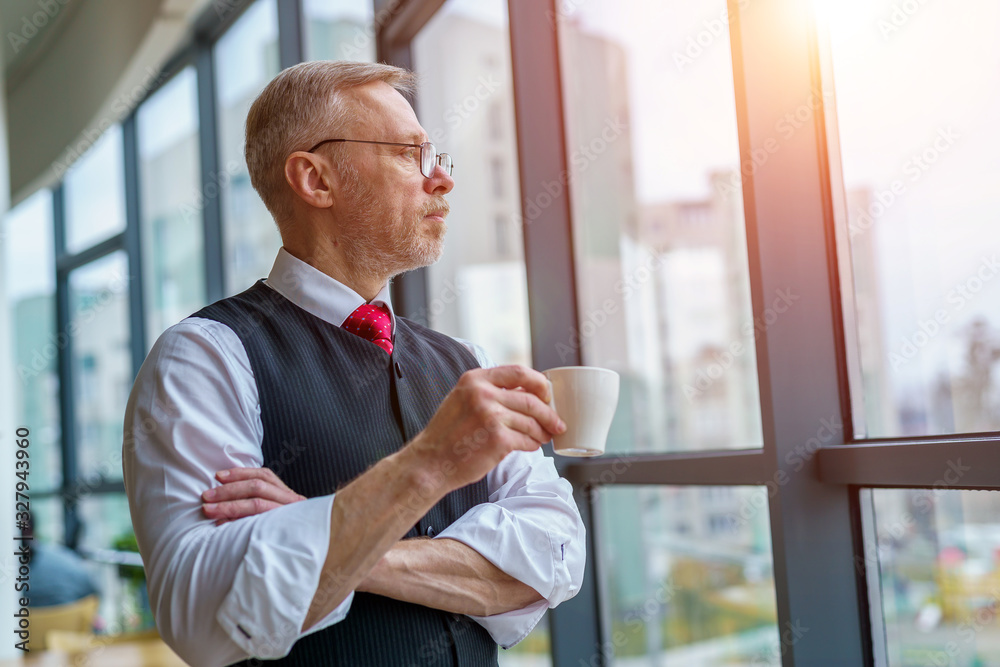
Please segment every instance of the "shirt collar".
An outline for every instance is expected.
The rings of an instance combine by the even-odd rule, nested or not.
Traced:
[[[353,290],[305,262],[295,257],[282,247],[279,251],[267,279],[266,284],[296,305],[317,317],[339,327],[359,307],[367,303],[374,305],[384,305],[389,312],[393,333],[395,329],[395,316],[391,305],[389,283],[385,284],[372,301],[368,302]]]

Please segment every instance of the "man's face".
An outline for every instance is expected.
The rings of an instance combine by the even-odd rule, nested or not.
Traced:
[[[419,148],[349,143],[341,145],[346,152],[346,168],[342,174],[341,237],[344,241],[343,250],[354,270],[382,277],[388,277],[436,262],[442,252],[449,206],[444,197],[455,183],[441,168],[436,168],[432,178],[424,178],[419,169]],[[428,140],[408,102],[389,85],[379,82],[353,90],[362,118],[343,137],[354,139],[418,144]]]

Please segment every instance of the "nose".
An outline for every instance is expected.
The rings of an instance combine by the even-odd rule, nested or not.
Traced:
[[[431,177],[424,179],[424,189],[428,194],[439,195],[444,195],[449,193],[453,188],[455,183],[452,177],[440,165],[436,165]]]

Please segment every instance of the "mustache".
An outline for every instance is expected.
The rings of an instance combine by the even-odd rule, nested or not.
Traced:
[[[450,205],[446,199],[441,198],[426,204],[422,211],[421,217],[425,216],[437,211],[442,211],[446,216],[450,211]]]

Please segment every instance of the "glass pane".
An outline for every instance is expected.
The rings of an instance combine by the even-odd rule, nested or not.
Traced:
[[[429,268],[428,319],[434,329],[482,345],[495,363],[531,364],[526,281],[520,220],[520,200],[506,3],[501,0],[475,3],[448,0],[414,39],[413,56],[421,87],[418,97],[418,117],[433,143],[453,156],[455,187],[448,197],[451,207],[448,236],[441,261]]]
[[[499,650],[498,661],[500,667],[548,667],[552,665],[551,645],[548,624],[549,615],[547,611],[530,634],[516,645],[507,650]]]
[[[64,543],[64,507],[61,497],[45,497],[37,498],[33,496],[30,507],[34,523],[34,536],[37,541],[48,543]],[[36,475],[34,466],[31,471],[32,478]]]
[[[608,452],[672,451],[760,447],[762,440],[754,342],[756,324],[752,318],[731,56],[724,0],[619,3],[612,0],[568,4],[558,22],[562,55],[569,170],[568,178],[574,222],[580,314],[578,337],[584,363],[614,369],[622,375],[621,399],[608,443]],[[542,197],[525,205],[528,221],[547,205]],[[551,196],[560,196],[563,184],[554,181]]]
[[[62,479],[61,470],[58,356],[64,337],[56,334],[55,311],[55,277],[51,191],[43,189],[11,210],[3,220],[3,262],[11,328],[14,376],[13,395],[15,424],[30,430],[31,489],[40,491],[57,489]]]
[[[94,484],[99,479],[122,480],[121,451],[123,412],[133,380],[130,348],[127,256],[123,250],[108,255],[70,273],[69,290],[72,343],[72,363],[78,466],[79,474],[84,484]]]
[[[241,292],[259,279],[267,276],[281,243],[275,222],[251,185],[244,157],[245,120],[250,106],[260,91],[279,71],[277,15],[275,0],[257,0],[217,42],[214,52],[218,100],[218,115],[220,183],[225,263],[226,290],[231,294]]]
[[[65,178],[66,232],[66,250],[71,253],[83,250],[125,229],[126,222],[124,196],[123,151],[121,127],[117,125],[107,130],[67,173]]]
[[[609,640],[601,649],[611,665],[683,665],[687,667],[779,664],[780,656],[766,489],[762,487],[601,487],[598,492],[600,574],[606,586]]]
[[[373,20],[372,0],[304,0],[303,6],[306,29],[305,38],[306,60],[342,60],[374,62],[376,50]]]
[[[150,347],[164,329],[199,309],[205,301],[202,207],[206,198],[217,196],[222,182],[214,181],[202,190],[200,180],[196,71],[190,67],[183,70],[141,106],[137,114],[140,169],[142,242],[147,338]]]
[[[962,0],[946,3],[898,3],[893,0],[851,1],[824,0],[820,5],[822,19],[829,29],[847,218],[841,221],[850,242],[854,289],[857,321],[861,368],[864,409],[857,437],[886,437],[1000,430],[1000,308],[1000,269],[995,252],[1000,243],[1000,129],[1000,46],[994,28],[1000,20],[1000,5],[990,0]]]
[[[123,632],[145,630],[153,627],[153,619],[149,607],[144,575],[141,570],[126,569],[110,563],[115,560],[108,552],[114,550],[130,550],[125,545],[135,541],[127,500],[123,493],[92,495],[85,498],[78,504],[82,528],[79,549],[92,561],[97,564],[95,578],[101,590],[101,602],[99,610],[100,630],[106,634],[118,634]]]
[[[877,571],[882,610],[885,630],[886,650],[889,666],[942,665],[969,667],[1000,664],[1000,627],[997,620],[997,609],[1000,604],[1000,493],[991,491],[879,489],[871,491],[875,512],[875,542],[865,544],[869,574]]]

